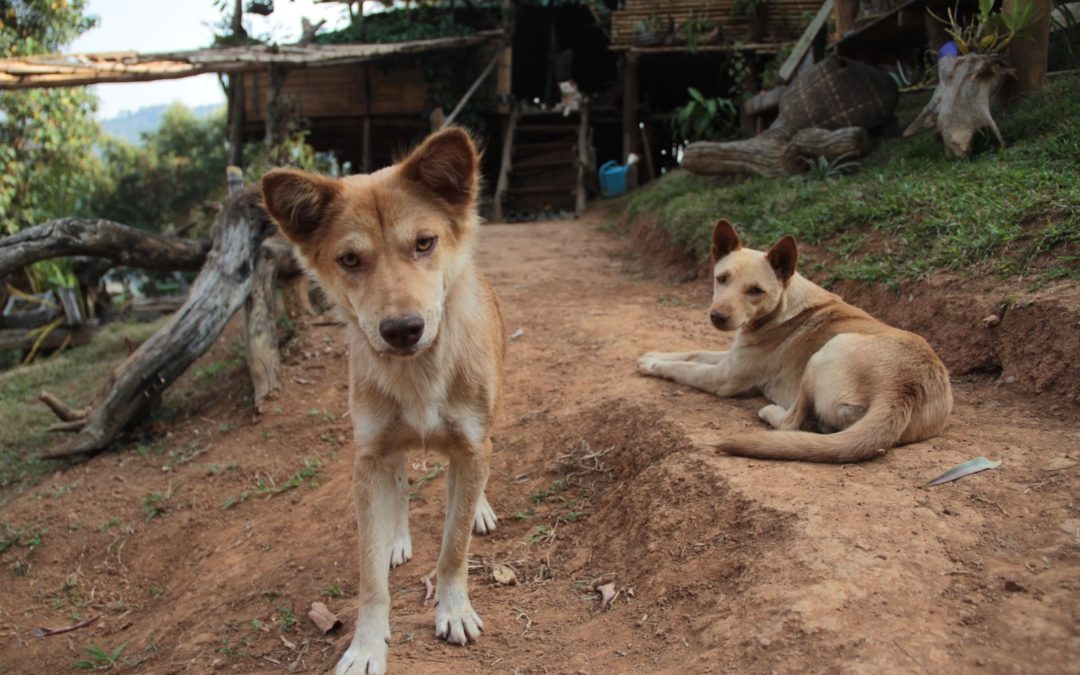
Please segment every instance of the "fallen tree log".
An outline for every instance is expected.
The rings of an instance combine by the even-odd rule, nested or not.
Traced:
[[[213,343],[229,320],[244,303],[253,288],[256,253],[273,226],[259,204],[260,198],[256,188],[247,188],[230,195],[213,225],[213,244],[184,304],[170,320],[115,369],[102,392],[83,417],[56,426],[59,430],[76,432],[73,437],[58,447],[42,452],[44,458],[64,458],[97,452],[107,446],[128,423],[135,419]]]
[[[690,172],[701,175],[716,175],[749,173],[769,177],[793,175],[807,170],[809,161],[821,157],[832,160],[865,155],[870,149],[870,138],[863,127],[848,127],[832,131],[816,128],[801,129],[787,141],[779,134],[767,132],[747,140],[722,143],[710,142],[693,142],[685,149],[682,165]]]
[[[32,349],[36,343],[40,351],[52,351],[64,346],[80,346],[88,343],[97,330],[86,327],[78,327],[58,326],[42,337],[39,329],[14,328],[0,329],[0,352],[18,349],[26,351]]]
[[[89,256],[107,258],[120,265],[161,270],[199,270],[203,265],[211,245],[210,241],[170,238],[104,219],[71,217],[52,220],[26,229],[0,240],[0,278],[38,261],[63,256]]]

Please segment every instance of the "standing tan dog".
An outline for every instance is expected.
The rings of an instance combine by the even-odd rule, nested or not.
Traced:
[[[417,448],[438,449],[449,456],[447,512],[437,570],[435,633],[455,645],[478,639],[484,627],[468,598],[467,554],[472,528],[482,533],[495,529],[496,518],[484,495],[491,451],[490,430],[501,393],[505,333],[495,293],[472,263],[477,219],[478,153],[468,134],[455,128],[432,135],[403,161],[379,172],[336,180],[296,170],[282,169],[269,172],[261,181],[266,208],[298,249],[305,267],[318,278],[345,318],[350,350],[350,407],[357,447],[353,492],[359,530],[360,590],[358,619],[352,643],[337,665],[337,674],[384,674],[390,636],[388,570],[411,558],[404,451]]]
[[[710,319],[717,329],[738,331],[730,352],[648,353],[639,359],[638,370],[643,374],[671,379],[724,397],[758,390],[774,403],[759,410],[759,418],[781,431],[738,435],[716,445],[729,454],[763,458],[844,463],[874,458],[893,446],[922,440],[940,434],[953,407],[948,371],[926,341],[916,334],[887,326],[796,273],[797,250],[794,238],[786,235],[767,252],[745,249],[728,220],[718,221],[712,239],[714,288]],[[800,430],[812,417],[825,435]]]

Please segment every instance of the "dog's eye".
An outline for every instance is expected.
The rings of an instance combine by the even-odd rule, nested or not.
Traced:
[[[341,266],[347,269],[354,269],[360,266],[361,260],[355,253],[347,252],[339,257],[337,260]]]
[[[765,292],[761,287],[757,286],[752,286],[747,289],[746,293],[753,296],[758,296],[764,294]]]
[[[730,276],[726,273],[716,276],[716,282],[722,285],[727,283],[729,277]]]
[[[433,236],[422,236],[417,239],[415,249],[417,253],[427,253],[433,250],[437,241],[437,237]]]

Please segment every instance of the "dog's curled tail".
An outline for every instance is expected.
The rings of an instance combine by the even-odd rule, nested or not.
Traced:
[[[726,454],[766,459],[791,460],[830,463],[854,463],[881,456],[899,441],[910,422],[917,403],[917,397],[899,394],[880,396],[872,402],[865,415],[850,426],[836,433],[826,434],[798,431],[770,431],[737,435],[713,445]]]

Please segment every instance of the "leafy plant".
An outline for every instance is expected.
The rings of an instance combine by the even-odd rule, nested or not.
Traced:
[[[714,29],[716,29],[716,24],[710,20],[699,17],[692,12],[683,23],[679,26],[678,31],[679,35],[688,47],[689,51],[693,52]]]
[[[118,662],[127,644],[126,641],[110,651],[107,651],[94,643],[87,643],[84,648],[90,658],[80,660],[73,664],[74,668],[86,670],[101,670],[113,668]]]
[[[808,172],[803,176],[809,180],[833,180],[847,173],[851,173],[860,166],[859,162],[846,159],[850,155],[843,155],[834,159],[830,160],[823,155],[813,159],[804,157],[803,161],[808,165]]]
[[[971,20],[965,24],[961,22],[954,10],[949,8],[945,19],[937,18],[946,25],[946,31],[953,39],[961,55],[972,53],[997,53],[1004,52],[1010,43],[1037,20],[1035,6],[1033,0],[1016,0],[1007,9],[1003,6],[999,11],[993,12],[995,0],[978,0],[977,12]]]
[[[766,5],[766,0],[735,0],[732,5],[732,16],[753,16],[758,14]]]
[[[684,141],[715,140],[732,136],[735,132],[738,114],[737,106],[732,99],[720,97],[706,98],[696,87],[688,87],[690,99],[686,104],[676,109],[670,121],[672,132],[676,139]]]

